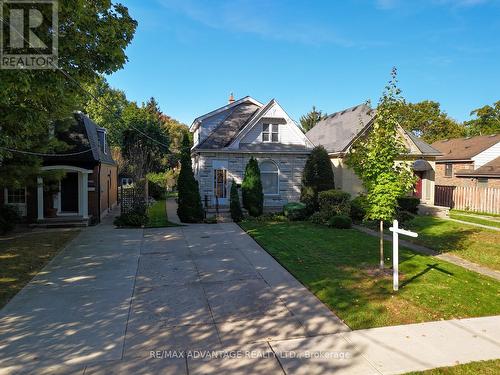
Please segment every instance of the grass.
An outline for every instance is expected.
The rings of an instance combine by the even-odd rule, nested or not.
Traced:
[[[496,214],[483,212],[480,212],[470,211],[464,210],[453,209],[449,211],[452,213],[464,214],[471,215],[485,216],[494,217],[500,219],[500,214]]]
[[[151,228],[171,227],[180,226],[167,220],[168,218],[166,208],[166,200],[159,200],[149,207],[147,213],[149,219],[148,223],[146,227]]]
[[[465,364],[448,367],[437,368],[420,372],[412,372],[405,375],[493,375],[500,374],[500,359],[494,360],[473,362]]]
[[[392,292],[392,280],[390,273],[383,275],[377,274],[378,254],[378,239],[353,229],[346,230],[332,229],[307,222],[266,222],[246,221],[241,223],[242,227],[288,270],[353,329],[357,329],[446,319],[495,315],[500,313],[500,283],[492,279],[429,256],[414,253],[404,248],[400,250],[400,265],[401,279],[399,292]],[[386,243],[386,261],[389,265],[390,243]]]
[[[20,237],[0,237],[0,309],[30,281],[61,249],[80,232],[73,230],[71,231],[64,231],[36,232],[28,233]]]
[[[484,225],[492,227],[500,228],[500,221],[496,220],[489,220],[486,218],[478,216],[474,216],[467,214],[463,214],[452,212],[450,212],[450,218],[464,221],[472,223]]]
[[[418,216],[408,223],[409,227],[419,233],[419,238],[405,237],[405,240],[420,244],[440,252],[444,252],[453,254],[470,261],[495,270],[500,270],[500,232],[483,228],[438,218],[423,216]]]

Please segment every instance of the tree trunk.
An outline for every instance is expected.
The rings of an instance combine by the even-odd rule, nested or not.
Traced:
[[[147,176],[145,179],[144,191],[145,201],[147,205],[149,201],[149,182]]]
[[[384,268],[384,233],[383,220],[381,220],[380,223],[380,264],[379,266],[382,271]]]

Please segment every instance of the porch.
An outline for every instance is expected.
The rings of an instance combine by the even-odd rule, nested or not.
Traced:
[[[66,176],[57,183],[48,184],[41,175],[37,179],[37,225],[48,226],[59,226],[71,224],[75,224],[88,225],[89,219],[89,206],[88,202],[89,190],[88,184],[89,180],[88,175],[93,173],[93,171],[78,167],[66,165],[55,165],[41,167],[41,171],[64,171]]]

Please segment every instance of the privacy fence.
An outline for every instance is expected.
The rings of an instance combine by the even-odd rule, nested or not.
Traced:
[[[467,210],[487,213],[500,214],[500,188],[474,187],[463,187],[436,185],[435,188],[435,205],[447,207],[462,210]]]
[[[127,213],[131,211],[137,210],[139,208],[146,208],[146,203],[144,189],[142,186],[134,185],[136,186],[129,186],[127,187],[121,186],[119,190],[119,199],[121,206],[121,213]]]

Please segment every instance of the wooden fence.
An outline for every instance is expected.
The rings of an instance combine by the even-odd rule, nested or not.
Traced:
[[[463,187],[436,185],[435,188],[435,205],[444,206],[461,210],[468,210],[476,212],[482,212],[487,213],[500,214],[500,188],[472,187]]]

